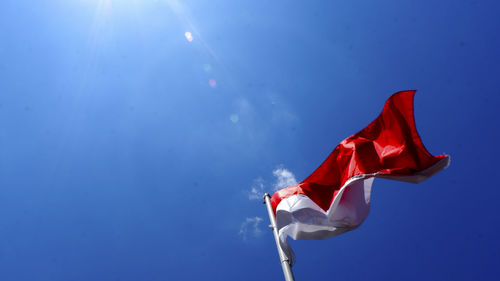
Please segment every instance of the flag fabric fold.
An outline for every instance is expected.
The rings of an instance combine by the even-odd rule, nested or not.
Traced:
[[[381,114],[371,123],[361,131],[342,141],[327,158],[312,174],[299,184],[284,188],[274,193],[271,199],[272,206],[275,213],[280,240],[280,245],[292,264],[294,260],[293,252],[289,246],[287,236],[297,239],[325,239],[353,229],[360,225],[369,213],[371,190],[374,178],[383,178],[414,183],[418,183],[428,178],[448,166],[451,158],[447,155],[432,156],[425,148],[416,129],[414,118],[413,103],[414,91],[403,91],[394,94],[386,102]]]

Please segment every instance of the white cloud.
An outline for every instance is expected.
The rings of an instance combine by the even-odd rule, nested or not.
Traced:
[[[284,168],[280,167],[281,168],[278,168],[273,171],[273,175],[276,177],[276,181],[274,185],[274,190],[276,191],[283,188],[290,186],[295,185],[298,183],[293,173],[288,170]]]
[[[247,240],[250,235],[254,237],[258,237],[262,235],[262,231],[259,226],[263,219],[260,217],[255,216],[257,217],[250,218],[246,218],[244,222],[241,225],[239,233],[243,240]]]
[[[290,186],[295,185],[298,183],[293,173],[285,168],[281,166],[272,171],[275,178],[275,182],[272,187],[274,191]],[[264,192],[267,187],[265,181],[260,177],[255,179],[252,184],[249,191],[247,191],[249,201],[250,200],[259,200],[263,199]]]
[[[264,181],[263,179],[259,177],[260,178],[255,179],[251,187],[251,189],[248,193],[248,196],[249,200],[258,200],[263,199],[265,184],[264,186]]]

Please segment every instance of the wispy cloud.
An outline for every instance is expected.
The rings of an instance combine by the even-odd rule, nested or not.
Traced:
[[[249,201],[250,200],[262,200],[263,196],[266,189],[272,189],[272,191],[276,191],[283,188],[297,184],[297,180],[292,172],[282,166],[280,166],[272,172],[275,178],[274,184],[270,187],[266,186],[267,185],[264,179],[261,177],[254,179],[249,191],[247,191]]]
[[[282,167],[279,167],[273,171],[273,175],[276,177],[276,181],[273,187],[274,187],[274,191],[293,185],[297,185],[297,180],[292,172]]]
[[[250,218],[246,218],[244,222],[241,225],[239,233],[243,240],[247,240],[249,236],[256,237],[258,237],[262,235],[262,231],[259,226],[260,224],[263,220],[261,217],[255,216],[257,217]]]
[[[248,196],[249,200],[258,200],[263,198],[264,191],[265,187],[265,183],[263,179],[260,177],[254,180],[250,190],[248,193]]]

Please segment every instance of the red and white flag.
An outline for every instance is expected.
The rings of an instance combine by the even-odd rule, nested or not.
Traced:
[[[359,226],[368,215],[373,178],[381,178],[418,183],[430,177],[449,165],[450,157],[446,155],[433,156],[425,148],[417,132],[414,120],[413,99],[415,91],[402,91],[391,96],[386,102],[381,114],[370,124],[361,131],[342,141],[316,170],[301,183],[282,189],[273,194],[271,201],[276,217],[281,247],[293,264],[293,252],[287,243],[287,236],[297,239],[325,239],[353,229]]]

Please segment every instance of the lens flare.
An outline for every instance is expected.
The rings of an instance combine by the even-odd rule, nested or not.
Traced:
[[[192,42],[194,39],[192,34],[190,33],[192,32],[185,32],[185,36],[187,41],[190,42]]]
[[[239,120],[239,116],[236,114],[231,114],[229,119],[230,119],[232,123],[237,123]]]
[[[217,83],[215,79],[212,78],[208,80],[208,85],[209,83],[210,87],[215,88],[217,85]]]

